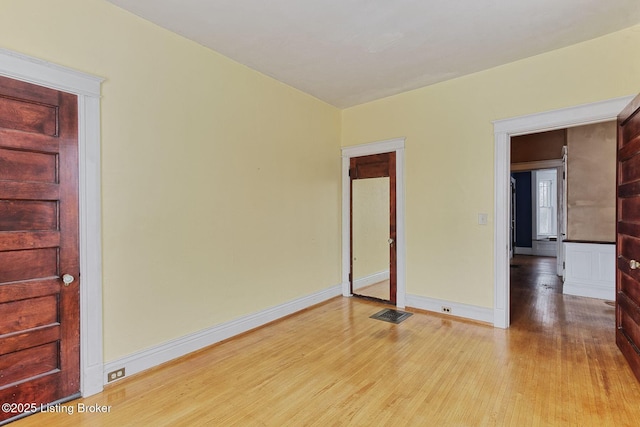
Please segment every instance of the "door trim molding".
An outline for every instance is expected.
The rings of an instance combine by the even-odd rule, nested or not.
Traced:
[[[396,302],[397,307],[404,308],[406,303],[405,267],[406,263],[405,219],[404,166],[405,160],[404,155],[405,137],[398,138],[351,146],[342,148],[342,273],[342,296],[352,296],[349,285],[350,257],[350,195],[349,168],[350,158],[389,152],[396,152],[396,233],[397,277]]]
[[[104,79],[5,49],[0,49],[0,75],[38,85],[74,94],[78,97],[79,208],[79,219],[80,269],[81,273],[80,290],[80,335],[81,357],[80,366],[81,392],[84,397],[103,391],[102,275],[101,214],[100,109],[101,84]]]
[[[513,136],[615,120],[620,111],[632,100],[634,96],[626,96],[602,101],[539,113],[494,121],[494,201],[495,217],[494,240],[494,327],[508,328],[510,321],[509,304],[510,300],[509,277],[509,245],[510,173],[510,138]]]

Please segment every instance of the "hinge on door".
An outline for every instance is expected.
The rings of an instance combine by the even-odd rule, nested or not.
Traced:
[[[352,273],[349,273],[348,278],[348,279],[351,284],[352,278]]]
[[[356,179],[357,177],[357,173],[356,168],[350,168],[349,171],[349,177],[352,179]]]
[[[565,268],[565,262],[563,262],[562,267],[564,271]]]

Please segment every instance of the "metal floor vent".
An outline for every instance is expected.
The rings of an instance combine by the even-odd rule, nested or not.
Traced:
[[[392,323],[397,324],[403,321],[412,315],[412,313],[405,312],[392,309],[385,309],[369,317],[371,318],[384,321]]]

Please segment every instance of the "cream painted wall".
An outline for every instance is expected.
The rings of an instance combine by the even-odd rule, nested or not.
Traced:
[[[354,281],[371,275],[389,270],[390,257],[388,240],[390,233],[389,212],[390,208],[389,177],[381,178],[359,179],[352,181],[352,192],[353,206],[352,210],[353,232],[353,269]]]
[[[102,174],[104,290],[104,345],[106,362],[214,325],[340,284],[340,111],[335,108],[100,0],[1,0],[0,5],[0,46],[105,78],[102,102]]]
[[[493,299],[493,128],[490,121],[636,93],[640,88],[640,26],[571,47],[371,103],[341,111],[99,0],[0,0],[0,46],[103,77],[102,120],[104,311],[104,342],[106,362],[193,332],[336,285],[340,282],[340,147],[406,135],[407,255],[407,292],[491,308]],[[477,225],[477,213],[489,212],[489,226]]]
[[[406,277],[408,294],[451,301],[489,308],[493,307],[494,274],[493,269],[493,210],[494,137],[492,121],[634,94],[640,91],[640,25],[629,29],[576,45],[435,85],[343,110],[342,145],[346,146],[404,136],[406,140],[406,223],[407,257]],[[478,225],[478,213],[489,213],[489,225]]]

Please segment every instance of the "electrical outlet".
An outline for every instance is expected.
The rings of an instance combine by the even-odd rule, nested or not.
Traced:
[[[451,307],[448,307],[442,306],[441,309],[442,312],[445,313],[450,314],[452,312]]]
[[[123,378],[125,375],[125,369],[124,367],[117,370],[111,372],[107,374],[108,378],[108,382]]]

